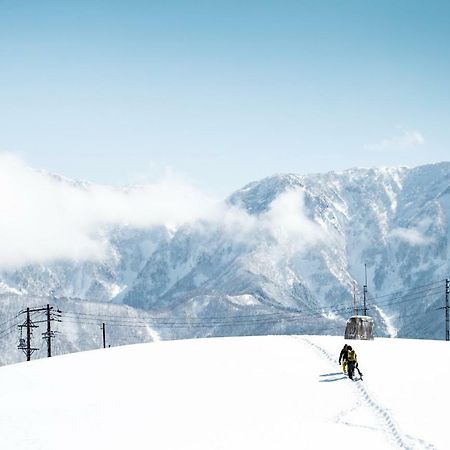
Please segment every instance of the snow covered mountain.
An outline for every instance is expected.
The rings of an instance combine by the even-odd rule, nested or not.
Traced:
[[[220,226],[214,221],[182,227],[169,243],[155,251],[133,284],[121,294],[121,302],[145,309],[172,308],[187,310],[192,314],[219,314],[235,306],[244,295],[247,302],[251,297],[250,311],[255,305],[287,311],[303,311],[312,317],[314,312],[321,311],[324,317],[335,319],[339,315],[329,310],[342,305],[351,306],[352,286],[355,281],[361,293],[364,282],[364,263],[368,271],[369,299],[382,296],[379,300],[370,300],[371,314],[377,316],[380,312],[378,332],[421,337],[442,337],[441,315],[433,314],[434,306],[442,306],[445,291],[443,279],[449,275],[450,163],[443,163],[411,169],[355,169],[344,172],[305,176],[291,175],[274,176],[248,185],[227,199],[228,204],[243,209],[247,214],[239,231],[227,222],[240,221],[225,215]],[[313,325],[303,317],[303,331],[322,323],[316,315]],[[418,289],[425,284],[430,289]],[[430,316],[435,323],[430,328]]]
[[[435,309],[444,304],[444,279],[450,275],[450,162],[412,168],[351,169],[343,172],[311,175],[276,175],[247,185],[201,218],[174,229],[165,226],[137,229],[124,226],[105,227],[101,233],[108,243],[108,257],[102,261],[58,261],[46,264],[36,264],[0,272],[0,287],[2,316],[6,318],[4,305],[14,303],[23,306],[32,298],[45,303],[56,298],[71,298],[73,308],[83,308],[83,302],[98,303],[98,314],[107,314],[106,308],[132,308],[144,318],[158,317],[160,321],[150,323],[153,332],[163,339],[197,336],[278,333],[315,333],[342,334],[346,318],[352,313],[353,285],[357,286],[357,300],[361,303],[364,267],[367,263],[369,313],[375,317],[378,335],[443,338],[444,315]],[[179,322],[161,324],[161,318],[175,318]]]

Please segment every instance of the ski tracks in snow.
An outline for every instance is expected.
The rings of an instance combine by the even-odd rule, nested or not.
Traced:
[[[362,382],[353,382],[353,387],[357,392],[359,394],[361,403],[367,406],[374,413],[381,423],[383,432],[384,432],[388,439],[400,448],[411,450],[436,450],[436,447],[424,441],[402,433],[396,424],[394,419],[386,408],[376,401]],[[319,354],[335,366],[336,362],[336,358],[323,348],[305,337],[295,337],[298,339],[312,347]]]

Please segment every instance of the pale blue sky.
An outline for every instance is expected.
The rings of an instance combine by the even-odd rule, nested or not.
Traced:
[[[280,172],[307,173],[375,165],[413,165],[450,159],[450,1],[312,1],[120,1],[108,0],[38,1],[0,0],[0,150],[21,154],[30,165],[75,178],[110,184],[124,184],[155,179],[167,166],[212,194],[223,196],[252,180]]]

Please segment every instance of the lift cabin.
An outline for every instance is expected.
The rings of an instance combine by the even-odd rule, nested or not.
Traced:
[[[353,316],[348,319],[345,331],[345,339],[371,340],[373,340],[373,327],[374,323],[372,317],[366,316],[361,316]]]

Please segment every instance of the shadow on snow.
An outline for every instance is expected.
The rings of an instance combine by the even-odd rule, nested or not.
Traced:
[[[319,377],[323,379],[319,379],[319,382],[333,382],[349,378],[346,376],[341,372],[337,372],[335,373],[321,374]],[[326,379],[324,377],[331,377]]]

